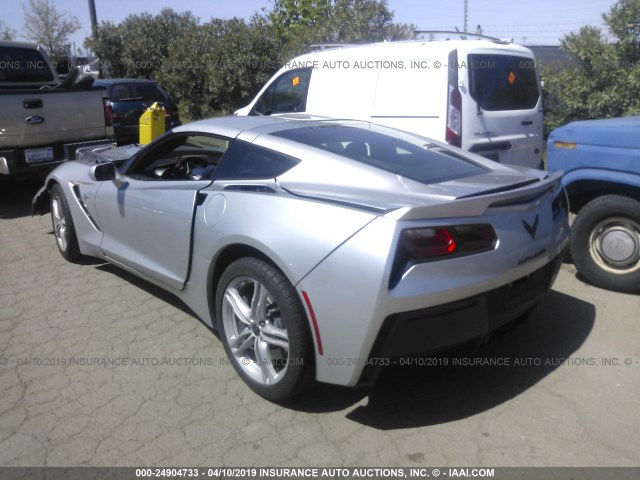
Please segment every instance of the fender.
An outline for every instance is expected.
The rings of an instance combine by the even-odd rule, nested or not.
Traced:
[[[583,169],[576,169],[565,173],[562,180],[563,186],[567,187],[573,183],[584,180],[589,181],[600,181],[620,184],[640,188],[640,175],[629,171],[624,171],[608,170],[592,168],[585,168]]]

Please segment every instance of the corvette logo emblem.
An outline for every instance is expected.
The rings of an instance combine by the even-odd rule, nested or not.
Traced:
[[[539,217],[537,214],[532,225],[527,222],[527,221],[523,219],[522,223],[526,231],[528,232],[532,239],[534,240],[539,221]]]

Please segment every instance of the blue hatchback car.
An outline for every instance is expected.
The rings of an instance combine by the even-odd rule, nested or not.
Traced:
[[[123,145],[139,142],[139,119],[143,112],[155,102],[160,102],[166,109],[166,131],[181,125],[177,105],[163,88],[156,81],[144,79],[117,78],[115,79],[101,79],[94,82],[95,87],[106,89],[112,104],[114,117],[113,122],[114,131],[118,144]]]

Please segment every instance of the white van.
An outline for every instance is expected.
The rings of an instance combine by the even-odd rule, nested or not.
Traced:
[[[249,105],[237,111],[236,115],[267,115],[292,112],[300,112],[337,118],[360,119],[412,132],[443,141],[500,162],[536,168],[542,168],[543,136],[543,122],[541,90],[533,53],[527,48],[497,40],[473,39],[389,42],[318,50],[291,60],[271,78]]]

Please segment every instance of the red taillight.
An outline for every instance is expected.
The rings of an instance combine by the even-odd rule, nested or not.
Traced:
[[[106,127],[113,126],[113,122],[114,116],[111,101],[107,98],[103,98],[104,110],[105,123]]]
[[[401,246],[410,258],[419,259],[430,259],[452,255],[462,255],[486,251],[494,248],[496,241],[495,230],[489,225],[482,224],[478,225],[467,225],[410,229],[402,231],[400,241]]]
[[[425,228],[423,229],[416,229],[404,230],[402,233],[401,243],[412,258],[431,258],[451,254],[456,250],[456,243],[450,232],[445,228]]]

